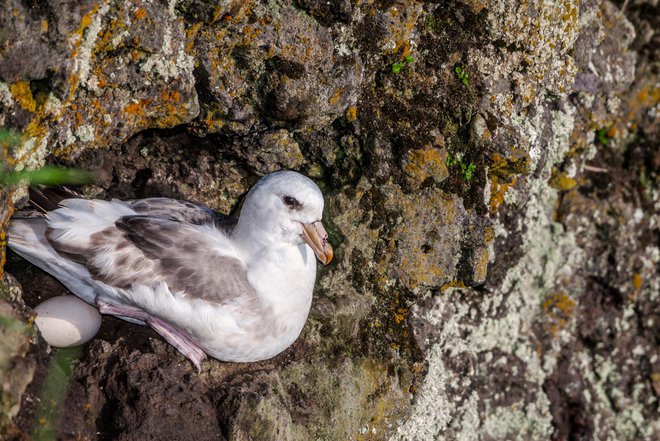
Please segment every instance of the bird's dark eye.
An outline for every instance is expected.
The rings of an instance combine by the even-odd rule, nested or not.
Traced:
[[[283,202],[288,208],[293,209],[298,209],[301,207],[301,203],[296,199],[290,196],[283,196],[282,199]]]

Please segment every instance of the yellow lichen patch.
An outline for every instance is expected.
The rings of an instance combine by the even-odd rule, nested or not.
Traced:
[[[47,131],[46,127],[41,124],[39,117],[35,117],[30,121],[25,129],[24,128],[23,134],[24,138],[30,139],[31,138],[35,138],[36,140],[40,140],[46,135]],[[37,141],[35,144],[35,148],[39,148],[39,144]]]
[[[31,112],[36,112],[36,102],[33,97],[32,92],[30,88],[30,83],[27,81],[16,81],[18,82],[11,83],[9,87],[13,97],[20,106],[22,108]]]
[[[335,105],[339,102],[342,97],[344,93],[345,89],[342,85],[341,87],[337,88],[333,93],[328,99],[328,104],[333,105]]]
[[[427,147],[420,149],[412,150],[408,152],[404,161],[403,169],[407,176],[408,183],[414,188],[418,188],[427,178],[433,178],[435,181],[440,182],[448,177],[449,173],[446,164],[446,152],[440,150],[432,147]]]
[[[423,11],[421,4],[418,4],[414,3],[400,3],[402,10],[397,10],[396,15],[391,15],[392,21],[392,28],[389,29],[391,37],[391,40],[394,44],[388,48],[388,52],[393,53],[401,51],[407,56],[410,52],[410,44],[411,36],[414,31],[419,18]],[[390,14],[392,14],[393,10],[389,10]]]
[[[454,288],[466,288],[466,286],[464,282],[459,280],[453,280],[449,282],[444,284],[440,287],[440,291],[446,291],[447,289]]]
[[[660,372],[653,372],[651,375],[651,379],[653,387],[655,391],[656,395],[660,395]]]
[[[85,30],[91,25],[93,16],[98,10],[100,4],[95,4],[93,8],[82,16],[80,26],[70,34],[70,57],[73,61],[77,57],[80,46],[82,43]],[[75,96],[80,80],[79,76],[75,73],[70,73],[67,78],[67,82],[69,86],[69,95],[66,100],[66,102],[70,102]]]
[[[607,138],[611,139],[615,138],[618,134],[619,130],[617,129],[616,125],[611,125],[613,126],[610,126],[606,134]]]
[[[174,126],[182,123],[186,118],[188,113],[186,107],[182,105],[180,92],[175,90],[165,90],[159,94],[160,100],[155,103],[155,118],[154,122],[158,127],[165,128]]]
[[[357,108],[354,106],[350,106],[346,111],[345,115],[348,122],[354,122],[357,118]]]
[[[69,94],[67,98],[67,102],[70,102],[74,97],[80,80],[77,74],[71,73],[67,78],[67,83],[69,86]]]
[[[360,389],[370,392],[362,395],[362,401],[359,405],[360,415],[366,423],[366,431],[361,428],[358,432],[354,432],[350,438],[359,441],[374,441],[382,439],[382,434],[387,433],[392,423],[391,419],[403,403],[398,400],[404,397],[392,395],[393,388],[392,377],[388,372],[389,368],[387,364],[371,359],[365,358],[363,362],[357,366],[353,373],[354,377],[360,379]],[[412,378],[408,375],[401,373],[401,377],[397,379],[397,387],[405,388],[412,386]],[[346,436],[339,439],[349,439],[349,434],[344,430]],[[362,410],[369,409],[368,415]]]
[[[128,104],[123,108],[123,112],[130,116],[131,124],[136,127],[140,127],[151,126],[161,128],[168,128],[182,123],[187,118],[187,110],[181,101],[181,93],[175,90],[165,90],[160,92],[157,98],[145,98],[134,101]]]
[[[95,6],[92,11],[91,11],[83,16],[81,20],[81,24],[77,32],[81,33],[80,34],[90,25],[92,21],[91,17],[96,11],[98,7],[99,6]]]
[[[563,329],[564,329],[574,315],[576,306],[574,301],[564,292],[558,292],[548,295],[542,306],[542,310],[548,320],[545,326],[546,332],[552,335],[555,335]]]
[[[566,191],[570,190],[576,186],[576,182],[575,179],[568,177],[566,173],[561,173],[554,169],[552,176],[549,182],[550,186],[558,190]]]
[[[191,53],[194,47],[197,35],[202,28],[203,24],[202,22],[198,22],[191,25],[186,31],[186,42],[185,51],[187,54]]]
[[[641,274],[639,273],[634,273],[632,278],[632,282],[633,288],[636,291],[640,289],[643,284],[644,280]]]
[[[109,86],[110,85],[102,70],[99,65],[99,67],[95,68],[94,73],[96,80],[96,86],[100,88],[104,88]]]
[[[122,34],[128,33],[130,26],[128,19],[125,15],[122,15],[122,8],[119,7],[115,12],[116,15],[103,30],[99,37],[95,43],[94,50],[95,53],[109,52],[115,50],[124,46]]]

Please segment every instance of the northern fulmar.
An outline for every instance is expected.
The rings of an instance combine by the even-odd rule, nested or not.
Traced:
[[[312,180],[294,171],[280,171],[268,175],[259,180],[246,197],[238,220],[233,222],[206,207],[189,202],[166,198],[103,201],[78,198],[44,198],[41,211],[13,218],[10,224],[8,244],[17,254],[57,278],[73,293],[100,311],[136,323],[149,325],[190,360],[199,369],[207,354],[222,361],[249,362],[271,358],[290,346],[298,337],[309,313],[316,274],[316,259],[327,265],[334,255],[326,231],[321,223],[324,201],[322,193]]]

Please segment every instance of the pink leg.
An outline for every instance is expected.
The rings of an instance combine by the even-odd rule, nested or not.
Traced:
[[[111,305],[100,301],[99,306],[99,311],[103,314],[132,318],[145,322],[193,363],[199,372],[201,372],[201,362],[206,359],[206,354],[201,347],[183,332],[162,320],[136,308],[122,307]]]

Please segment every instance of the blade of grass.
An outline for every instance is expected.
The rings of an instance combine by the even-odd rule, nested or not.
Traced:
[[[61,413],[68,390],[75,365],[81,354],[82,345],[70,348],[53,348],[53,355],[50,361],[37,409],[35,413],[35,422],[33,430],[33,441],[53,441],[58,439],[58,430]]]
[[[17,184],[22,181],[26,181],[31,185],[79,185],[88,184],[94,182],[94,175],[93,173],[77,169],[70,169],[54,166],[47,166],[36,170],[26,170],[18,172],[12,172],[6,173],[0,176],[0,186],[12,186]]]

